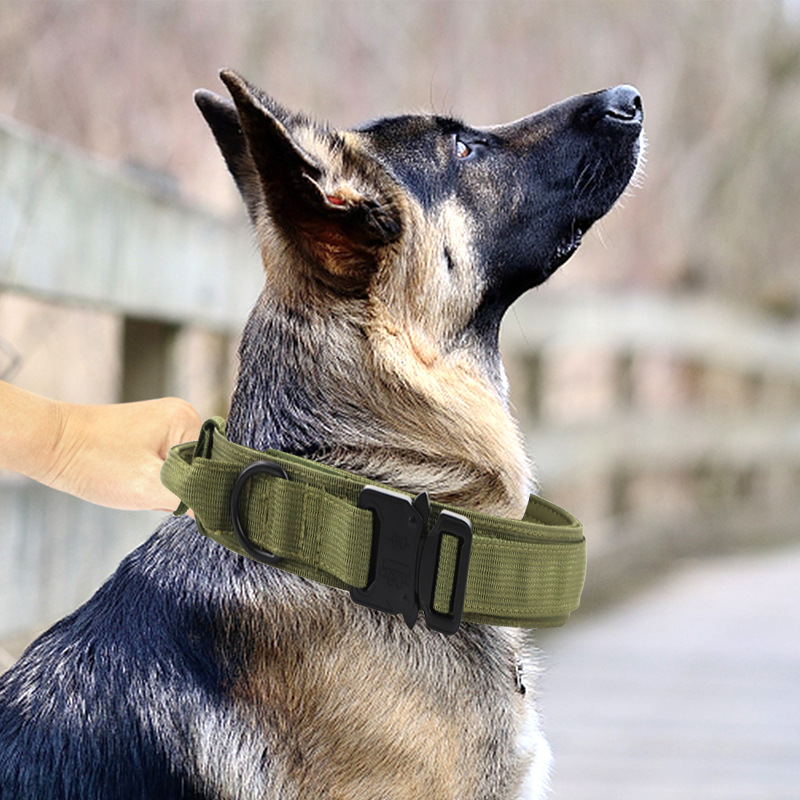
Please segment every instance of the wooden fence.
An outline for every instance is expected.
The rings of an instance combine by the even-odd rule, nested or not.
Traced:
[[[63,390],[92,403],[137,398],[152,392],[176,394],[195,401],[197,382],[209,384],[207,394],[227,395],[226,365],[215,362],[213,375],[205,367],[209,349],[220,352],[219,362],[232,359],[228,342],[236,337],[258,293],[263,275],[244,220],[228,221],[193,206],[136,173],[106,164],[7,120],[0,120],[0,343],[0,375],[24,384],[27,372],[16,369],[21,362],[38,360],[42,371],[79,379],[91,375],[103,385],[97,394],[66,384]],[[41,627],[74,608],[94,591],[127,551],[143,541],[163,515],[112,511],[90,505],[17,476],[0,472],[0,637]],[[52,332],[21,347],[6,338],[15,321],[1,317],[23,307],[38,327]],[[61,340],[67,336],[76,341],[68,351],[74,360],[65,364]],[[82,331],[94,310],[104,323]],[[26,386],[41,391],[41,382]]]
[[[800,326],[797,322],[779,322],[705,298],[680,298],[632,293],[563,294],[545,289],[519,300],[503,325],[502,344],[515,402],[545,494],[583,518],[591,551],[586,601],[603,600],[630,582],[642,581],[680,556],[800,537]],[[168,362],[175,357],[175,337],[199,327],[230,339],[236,335],[258,290],[261,272],[244,226],[223,221],[128,175],[9,124],[0,125],[0,291],[107,310],[134,323],[141,343]],[[16,476],[0,476],[0,636],[45,625],[86,598],[126,551],[145,538],[157,517],[104,510],[45,489]],[[118,360],[136,356],[138,346],[119,347]],[[147,325],[168,325],[170,336]],[[185,395],[180,382],[169,390]]]
[[[754,547],[800,537],[800,324],[796,321],[779,321],[705,297],[666,297],[640,293],[547,295],[545,291],[522,298],[503,327],[503,349],[532,454],[538,463],[543,492],[576,512],[586,524],[590,556],[585,602],[610,596],[630,584],[644,580],[677,558],[741,547]]]

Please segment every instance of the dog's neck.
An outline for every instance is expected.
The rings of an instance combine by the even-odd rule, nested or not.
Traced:
[[[380,337],[359,314],[318,313],[311,309],[289,311],[263,295],[243,333],[238,377],[226,430],[231,440],[258,450],[277,449],[328,463],[408,491],[429,491],[434,499],[495,514],[518,517],[524,509],[531,486],[529,467],[516,426],[500,396],[465,358],[449,365],[420,369],[418,364],[403,374],[403,345],[394,339],[389,346],[381,346]]]

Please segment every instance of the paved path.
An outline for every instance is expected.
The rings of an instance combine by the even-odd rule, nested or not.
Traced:
[[[553,800],[800,800],[800,545],[791,549],[688,564],[616,609],[572,620],[566,627],[538,636],[549,663],[542,687],[546,729],[555,754]]]

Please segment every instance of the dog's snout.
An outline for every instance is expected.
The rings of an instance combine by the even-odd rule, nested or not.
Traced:
[[[591,127],[606,125],[633,125],[640,126],[643,119],[643,109],[641,95],[635,87],[628,85],[621,85],[587,97],[586,105],[581,111],[579,120],[581,124]]]
[[[632,121],[640,121],[642,116],[642,101],[641,96],[635,87],[628,85],[622,85],[606,91],[606,115],[618,119]]]

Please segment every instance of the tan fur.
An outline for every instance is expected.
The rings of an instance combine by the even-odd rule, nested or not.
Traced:
[[[504,726],[498,726],[497,713],[486,693],[507,685],[512,675],[514,652],[510,641],[501,648],[507,663],[488,680],[483,672],[464,663],[447,640],[439,640],[434,647],[421,648],[420,629],[385,631],[388,646],[365,647],[368,631],[343,595],[315,587],[266,609],[263,631],[276,622],[284,628],[280,641],[260,641],[251,653],[245,678],[233,694],[256,719],[276,730],[284,783],[297,789],[299,797],[363,800],[379,798],[453,800],[480,796],[495,778],[494,769],[512,776],[509,788],[521,777],[521,763],[499,753],[488,773],[483,749],[489,740],[499,747],[519,736],[525,712],[525,697],[515,694]],[[321,597],[327,606],[323,620],[314,607]],[[397,657],[397,649],[417,654],[411,661]],[[335,630],[337,645],[332,649],[328,631]],[[496,648],[502,637],[493,634]]]
[[[522,517],[530,487],[529,466],[518,431],[501,401],[466,356],[439,354],[427,337],[414,338],[413,333],[397,328],[389,312],[379,307],[369,331],[376,371],[389,387],[389,393],[400,400],[376,409],[397,440],[397,448],[414,452],[425,451],[428,457],[420,467],[435,470],[440,476],[444,465],[452,480],[435,481],[437,500],[500,515]],[[427,355],[424,360],[418,357],[421,351]]]

